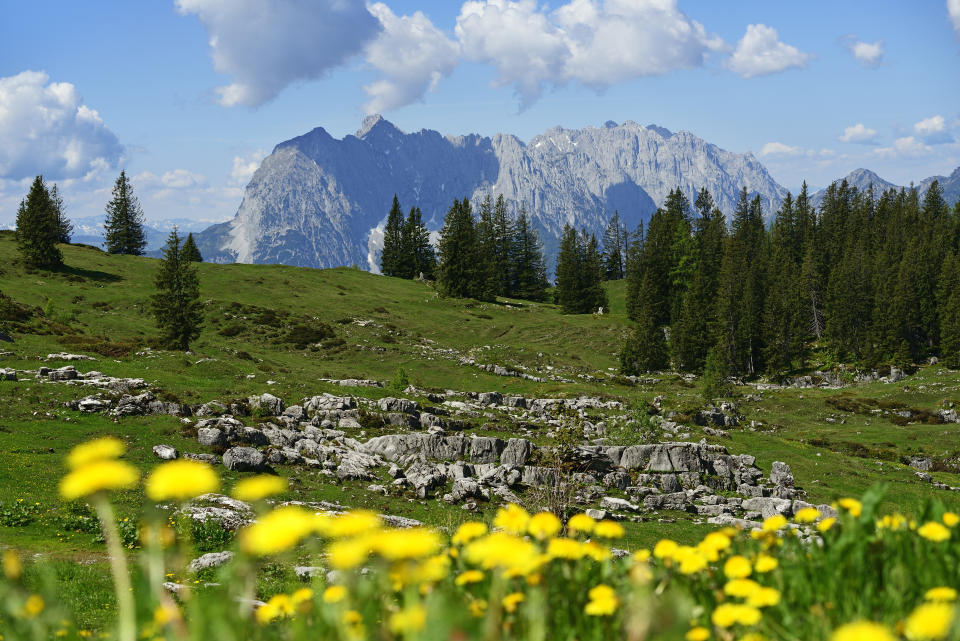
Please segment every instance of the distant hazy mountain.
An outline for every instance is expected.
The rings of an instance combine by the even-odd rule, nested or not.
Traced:
[[[843,178],[838,179],[833,183],[838,183],[845,179],[849,185],[861,191],[866,190],[872,184],[875,192],[878,196],[884,191],[891,188],[899,190],[901,187],[882,178],[872,171],[860,168],[855,170]],[[943,191],[945,200],[952,207],[960,197],[960,166],[949,177],[941,176],[934,176],[921,180],[916,184],[922,197],[934,180],[938,180]],[[812,195],[812,201],[815,205],[819,206],[826,192],[826,187]]]
[[[431,230],[438,230],[454,198],[468,197],[475,203],[486,195],[504,195],[515,207],[524,202],[545,245],[551,267],[561,231],[567,223],[600,236],[615,209],[631,229],[647,218],[677,185],[693,200],[700,187],[708,188],[723,211],[732,213],[741,187],[761,196],[767,212],[776,208],[786,192],[753,155],[727,152],[689,133],[629,122],[575,130],[554,128],[526,143],[509,134],[448,136],[429,130],[406,134],[379,116],[368,117],[359,131],[338,141],[321,128],[277,145],[250,180],[235,218],[195,235],[205,259],[223,262],[274,263],[321,267],[353,264],[374,269],[382,237],[382,225],[395,192],[405,210],[418,205]]]

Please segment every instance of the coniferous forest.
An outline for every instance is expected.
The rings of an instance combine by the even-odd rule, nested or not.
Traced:
[[[702,372],[708,364],[737,377],[764,374],[777,378],[806,366],[814,349],[826,360],[871,366],[911,364],[935,357],[952,367],[960,366],[960,203],[947,204],[936,181],[921,198],[916,188],[875,192],[872,188],[861,191],[843,181],[829,186],[819,207],[813,206],[805,184],[796,198],[789,193],[769,224],[765,224],[759,196],[751,199],[744,188],[729,225],[704,189],[693,204],[677,189],[645,226],[634,234],[627,253],[627,309],[635,327],[621,354],[621,369],[626,373],[671,368],[685,372]]]

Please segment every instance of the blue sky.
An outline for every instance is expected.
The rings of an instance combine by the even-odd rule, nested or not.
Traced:
[[[555,125],[574,128],[627,120],[687,130],[728,150],[755,153],[782,185],[795,190],[803,179],[818,187],[861,166],[902,185],[935,174],[949,174],[960,162],[960,0],[811,2],[642,0],[570,0],[548,3],[502,0],[366,3],[353,0],[179,0],[132,2],[35,2],[4,3],[0,25],[0,224],[11,222],[31,177],[39,172],[62,185],[72,216],[100,214],[117,172],[128,170],[149,219],[183,217],[222,221],[236,212],[248,176],[275,144],[321,125],[337,137],[355,132],[366,112],[379,111],[404,130],[435,129],[447,134],[512,132],[525,141]]]

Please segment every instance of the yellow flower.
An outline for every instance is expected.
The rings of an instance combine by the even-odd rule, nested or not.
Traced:
[[[114,460],[100,460],[91,463],[66,475],[60,482],[59,490],[61,497],[68,501],[91,495],[101,491],[121,489],[127,489],[135,486],[139,478],[139,472],[129,464]]]
[[[955,513],[951,512],[947,512],[943,514],[942,519],[943,523],[949,527],[953,527],[960,523],[960,516]]]
[[[594,541],[587,541],[582,543],[581,549],[582,549],[584,555],[598,562],[604,561],[610,558],[611,554],[609,548]]]
[[[781,594],[777,589],[770,587],[761,587],[747,597],[747,604],[759,608],[778,605],[781,599]]]
[[[291,601],[296,606],[310,602],[313,598],[314,593],[312,589],[307,587],[303,587],[295,591],[291,595]]]
[[[180,612],[177,606],[173,604],[168,604],[164,605],[160,605],[155,609],[153,619],[154,624],[162,627],[175,620],[180,620],[181,617]]]
[[[931,521],[918,528],[917,533],[924,538],[934,542],[942,542],[948,540],[950,537],[950,531],[943,525],[937,522]]]
[[[779,565],[778,560],[774,557],[764,554],[760,554],[754,562],[754,569],[759,573],[766,573],[776,569]]]
[[[92,440],[78,445],[71,450],[66,459],[67,467],[72,470],[76,470],[94,462],[115,459],[122,455],[126,449],[124,442],[114,437],[109,436]]]
[[[577,560],[583,558],[584,554],[584,550],[582,544],[576,539],[562,538],[555,538],[550,540],[547,547],[547,555],[552,558],[572,560]]]
[[[821,532],[826,532],[832,528],[836,521],[836,517],[829,517],[824,519],[817,524],[817,529]]]
[[[28,597],[24,605],[24,615],[28,618],[33,618],[39,615],[44,610],[45,604],[43,598],[35,594]]]
[[[768,532],[776,532],[787,526],[788,522],[785,516],[778,514],[765,519],[762,526],[763,531]]]
[[[424,528],[409,528],[411,529],[382,531],[374,535],[373,542],[374,551],[384,558],[393,561],[404,559],[423,558],[435,554],[441,545],[440,536],[434,531]]]
[[[810,523],[814,522],[820,518],[821,514],[817,508],[813,507],[806,507],[797,511],[794,516],[794,520],[798,523]]]
[[[267,624],[278,618],[294,614],[295,610],[293,602],[287,594],[276,594],[266,604],[257,609],[255,614],[257,621],[261,624]]]
[[[686,641],[706,641],[710,636],[710,631],[706,628],[702,626],[698,626],[690,629],[685,635]]]
[[[479,618],[483,616],[487,607],[487,601],[480,599],[471,599],[468,605],[471,615],[476,618]]]
[[[725,584],[724,589],[724,593],[730,596],[742,598],[746,598],[760,590],[762,586],[756,582],[750,579],[732,579]]]
[[[953,622],[955,610],[953,605],[944,603],[926,603],[917,607],[907,618],[904,624],[904,634],[910,641],[922,641],[944,639],[947,635]]]
[[[542,541],[556,535],[562,527],[560,520],[553,514],[549,512],[542,512],[533,516],[530,520],[527,527],[529,533],[537,539]]]
[[[316,521],[316,526],[319,533],[330,538],[346,538],[369,533],[381,527],[381,519],[376,513],[365,510],[357,510],[326,519],[320,519]]]
[[[509,613],[512,613],[516,611],[518,605],[525,600],[525,595],[521,592],[515,592],[505,596],[502,600],[502,605],[505,611]]]
[[[843,625],[834,631],[830,638],[830,641],[896,641],[896,639],[889,629],[884,625],[866,621],[859,621]]]
[[[499,509],[494,519],[495,526],[512,534],[523,535],[526,531],[530,516],[526,510],[515,504],[511,503],[504,507]]]
[[[862,509],[862,504],[859,500],[852,498],[841,498],[836,502],[839,506],[851,514],[853,517],[857,518],[861,515]]]
[[[486,534],[488,530],[487,525],[481,522],[472,521],[461,524],[450,541],[455,545],[463,545]]]
[[[488,569],[495,567],[512,568],[524,573],[535,570],[540,565],[540,558],[537,547],[531,542],[503,532],[495,532],[484,537],[473,541],[464,548],[464,557],[470,563]]]
[[[146,482],[146,494],[153,501],[175,500],[182,501],[207,493],[216,492],[219,488],[219,478],[211,466],[203,462],[186,459],[181,459],[162,464],[153,470]]]
[[[331,566],[339,570],[347,570],[352,569],[364,563],[373,551],[373,541],[368,537],[356,537],[354,538],[337,540],[330,544],[327,549],[328,559]]]
[[[325,589],[322,596],[323,601],[329,604],[338,603],[346,598],[348,592],[345,586],[339,585],[333,585]]]
[[[886,515],[877,521],[877,525],[878,529],[883,529],[900,530],[905,528],[907,524],[907,519],[903,515],[897,514],[890,515]]]
[[[583,533],[586,534],[591,533],[596,523],[595,519],[585,514],[581,513],[575,515],[568,520],[567,527],[571,534]]]
[[[761,612],[756,608],[748,605],[729,603],[725,603],[718,606],[713,612],[711,616],[711,621],[719,627],[728,628],[736,624],[751,626],[761,621]]]
[[[241,531],[239,538],[241,547],[247,552],[254,555],[261,556],[276,554],[292,548],[312,532],[315,522],[313,514],[297,506],[283,506],[272,511],[250,526]]]
[[[724,565],[724,573],[729,579],[747,578],[752,572],[752,565],[748,559],[740,555],[736,555],[729,558]]]
[[[701,571],[707,567],[708,563],[707,558],[694,548],[690,548],[689,552],[685,552],[676,558],[679,563],[679,569],[682,574],[694,574]]]
[[[4,552],[2,562],[3,571],[6,578],[11,581],[15,581],[20,578],[22,571],[22,564],[17,554],[12,550],[9,549]]]
[[[256,501],[261,500],[267,497],[285,492],[288,488],[288,480],[282,477],[271,475],[258,475],[240,481],[235,485],[232,494],[234,498],[244,501]]]
[[[644,548],[642,548],[635,551],[632,558],[635,563],[646,563],[650,559],[651,555],[651,550]]]
[[[478,570],[468,570],[458,575],[455,580],[455,585],[460,586],[481,581],[485,579],[485,574]]]
[[[618,539],[623,537],[625,533],[623,526],[611,520],[603,520],[596,524],[594,530],[595,535],[601,538],[614,539]]]
[[[587,615],[594,616],[607,616],[613,614],[619,606],[619,600],[613,588],[604,584],[600,584],[591,589],[588,594],[590,600],[585,607],[584,611]]]
[[[668,539],[664,539],[659,541],[658,541],[653,550],[653,556],[660,559],[672,558],[679,546],[676,542]]]
[[[711,549],[718,552],[727,549],[731,544],[731,538],[726,534],[722,532],[711,532],[706,535],[701,543],[701,546],[706,549]]]
[[[957,590],[950,587],[943,586],[933,588],[927,591],[924,598],[928,601],[941,602],[951,602],[956,600],[958,595]]]
[[[426,611],[424,607],[418,604],[404,609],[391,615],[389,621],[389,628],[395,634],[404,634],[410,632],[418,632],[424,629],[426,622]]]

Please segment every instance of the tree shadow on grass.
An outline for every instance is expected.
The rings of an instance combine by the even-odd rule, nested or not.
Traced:
[[[109,283],[118,282],[124,280],[122,276],[115,274],[97,270],[93,270],[67,265],[61,266],[50,270],[52,273],[62,275],[66,280],[75,282],[90,281]]]

